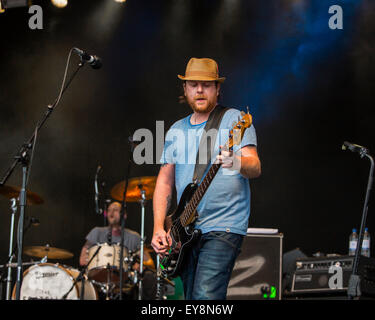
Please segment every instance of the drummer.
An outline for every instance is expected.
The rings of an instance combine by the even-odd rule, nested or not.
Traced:
[[[88,249],[97,244],[106,243],[113,244],[117,244],[121,243],[121,224],[120,220],[121,204],[118,202],[114,201],[107,207],[107,216],[108,226],[104,227],[95,227],[90,231],[86,237],[86,242],[82,248],[81,251],[79,262],[81,266],[85,266],[89,261]],[[128,252],[130,251],[134,253],[140,250],[140,242],[141,238],[138,232],[125,228],[124,231],[124,246]],[[153,269],[154,267],[154,263],[149,253],[145,249],[144,254],[144,266]],[[139,270],[139,263],[134,263],[133,268],[135,270]],[[146,272],[143,277],[149,277]],[[126,213],[124,216],[126,220]]]

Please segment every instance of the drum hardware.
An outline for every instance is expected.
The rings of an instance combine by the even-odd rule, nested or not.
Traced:
[[[134,148],[132,146],[130,149],[131,155],[128,160],[128,164],[127,169],[121,201],[120,220],[121,235],[120,240],[121,249],[120,252],[120,269],[119,290],[119,301],[123,300],[123,263],[122,263],[124,258],[123,254],[124,242],[125,217],[126,212],[127,214],[126,196],[127,190],[128,192],[129,175],[132,162]]]
[[[156,281],[156,300],[166,300],[167,298],[165,295],[166,288],[165,287],[166,284],[169,285],[174,288],[175,287],[175,283],[164,276],[161,270],[160,263],[160,256],[156,255],[157,270],[155,271],[151,270],[156,273],[157,276]]]
[[[146,200],[152,199],[156,184],[156,176],[148,176],[144,177],[139,177],[128,179],[117,184],[112,188],[111,193],[112,198],[123,202],[123,207],[125,207],[125,202],[140,202],[141,206],[141,238],[140,251],[141,249],[140,258],[140,267],[138,281],[138,299],[141,300],[143,287],[142,283],[144,250],[144,224],[145,204]],[[122,219],[122,223],[121,227],[122,235],[121,241],[123,242],[123,214],[121,214]],[[131,161],[129,159],[128,173]],[[122,294],[122,290],[120,288],[120,295]],[[120,286],[122,286],[122,281],[120,281]]]
[[[84,300],[85,288],[85,279],[84,275],[88,266],[96,256],[100,250],[102,248],[99,246],[89,261],[88,264],[83,267],[79,274],[75,279],[71,287],[68,292],[65,293],[62,297],[63,300],[67,300],[66,299],[70,292],[71,292],[78,282],[78,281],[82,281],[82,283],[80,295],[80,300]]]
[[[142,299],[143,283],[143,270],[144,250],[144,239],[145,241],[144,234],[144,218],[145,210],[146,192],[142,187],[141,183],[138,187],[141,191],[141,199],[142,197],[141,204],[141,243],[140,264],[140,269],[139,274],[140,272],[139,285],[138,297],[140,301]]]
[[[156,255],[157,263],[157,281],[156,296],[156,300],[163,300],[163,296],[164,288],[163,284],[161,280],[162,279],[162,275],[160,265],[160,258],[158,254]]]
[[[9,253],[8,260],[8,264],[11,264],[14,256],[15,247],[13,249],[14,227],[15,214],[17,210],[16,201],[16,199],[12,197],[11,201],[12,203],[11,207],[12,211],[11,218],[11,224],[10,229],[11,227],[10,236]],[[8,266],[7,286],[6,287],[6,300],[10,300],[11,286],[12,279],[11,275],[12,271],[11,268],[13,267]]]
[[[8,258],[7,262],[2,268],[8,267],[8,272],[6,282],[7,282],[6,291],[6,300],[10,300],[11,296],[12,269],[11,268],[15,267],[12,261],[15,256],[16,251],[17,247],[14,247],[13,241],[14,237],[14,229],[15,215],[17,211],[17,202],[15,197],[10,199],[11,203],[11,208],[12,212],[11,217],[10,231],[9,252]],[[18,190],[16,187],[6,186],[0,186],[0,193],[8,197],[15,196],[17,195]],[[39,221],[35,218],[31,217],[27,226],[23,232],[23,234],[26,233],[29,228],[33,225],[38,225]],[[36,205],[43,202],[43,201],[40,197],[33,193],[30,193],[29,198],[34,200]],[[3,277],[3,272],[0,276],[0,282]],[[26,265],[22,263],[21,266]]]
[[[89,280],[97,287],[98,287],[101,292],[106,295],[106,299],[107,301],[110,295],[113,291],[116,286],[114,283],[104,283],[98,282],[94,280]]]
[[[47,256],[44,257],[44,258],[39,261],[35,261],[27,262],[22,263],[22,266],[26,266],[35,265],[43,263],[47,263]],[[16,268],[17,267],[17,263],[11,263],[4,265],[0,265],[0,268],[8,267],[12,268]]]

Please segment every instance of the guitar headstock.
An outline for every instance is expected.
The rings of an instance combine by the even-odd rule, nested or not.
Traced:
[[[252,124],[252,117],[249,111],[248,106],[247,109],[247,113],[241,111],[241,119],[239,116],[238,122],[234,123],[232,128],[229,134],[229,138],[223,149],[232,151],[234,145],[239,145],[243,137],[245,130],[251,126]]]

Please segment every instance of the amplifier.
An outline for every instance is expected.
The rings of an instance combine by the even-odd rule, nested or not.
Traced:
[[[248,234],[245,237],[242,245],[241,252],[236,260],[228,287],[227,296],[227,300],[256,300],[271,299],[280,300],[282,288],[282,255],[283,233],[267,234]]]
[[[348,285],[353,268],[354,256],[335,256],[333,257],[309,258],[302,258],[296,260],[295,270],[292,282],[291,293],[312,294],[326,294],[324,293],[334,294],[347,293]],[[360,286],[362,293],[371,296],[375,295],[375,259],[362,256],[359,258],[358,273],[361,279]]]

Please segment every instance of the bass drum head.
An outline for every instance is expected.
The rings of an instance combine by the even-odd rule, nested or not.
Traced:
[[[61,300],[64,295],[72,288],[74,281],[70,272],[63,267],[57,264],[44,263],[42,264],[34,265],[26,270],[23,275],[20,292],[20,300]],[[74,300],[79,298],[76,284],[65,299]],[[16,284],[13,290],[12,299],[16,300]]]

